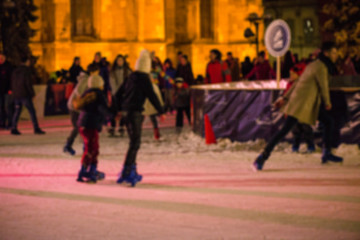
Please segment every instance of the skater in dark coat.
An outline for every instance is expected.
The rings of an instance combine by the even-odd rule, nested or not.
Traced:
[[[105,116],[109,114],[108,104],[103,93],[104,82],[100,75],[91,75],[88,80],[88,90],[86,90],[80,99],[74,102],[75,108],[81,109],[78,123],[79,127],[79,131],[83,139],[84,145],[84,150],[81,161],[81,169],[80,169],[77,181],[82,182],[86,179],[91,182],[95,182],[100,179],[104,179],[104,174],[97,170],[99,149],[99,132],[101,132],[102,126],[105,119]]]
[[[321,159],[321,163],[324,164],[330,161],[333,162],[341,162],[344,160],[340,157],[336,156],[331,153],[332,143],[332,133],[334,125],[334,121],[329,112],[331,110],[332,106],[330,99],[328,73],[327,65],[320,59],[308,64],[302,75],[286,94],[275,102],[275,106],[278,107],[284,106],[282,110],[287,116],[287,118],[281,130],[269,141],[261,154],[257,158],[253,164],[253,168],[256,170],[262,170],[264,163],[269,157],[272,151],[277,144],[298,122],[314,125],[317,119],[324,125],[324,129],[323,140],[324,144],[323,149],[323,153]],[[325,42],[322,47],[322,53],[326,59],[335,62],[337,58],[337,50],[334,44],[330,42]]]
[[[142,113],[144,109],[143,106],[147,97],[159,113],[163,113],[163,109],[153,89],[149,74],[151,69],[151,62],[150,53],[146,50],[142,50],[139,57],[136,62],[135,66],[135,70],[125,81],[123,88],[122,108],[124,112],[125,122],[130,142],[123,166],[123,169],[117,183],[128,182],[133,186],[142,179],[141,175],[137,174],[136,167],[136,156],[140,147],[141,139],[142,124],[144,117]]]

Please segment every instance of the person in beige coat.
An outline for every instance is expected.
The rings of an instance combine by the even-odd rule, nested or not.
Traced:
[[[329,70],[322,59],[326,58],[334,63],[337,58],[337,50],[335,46],[332,42],[324,42],[322,48],[322,56],[324,57],[317,60],[308,65],[302,75],[298,80],[283,97],[279,98],[275,103],[275,107],[281,107],[281,111],[288,116],[281,130],[270,140],[261,154],[257,158],[253,164],[253,168],[257,171],[262,169],[265,162],[269,157],[273,149],[277,144],[298,122],[313,125],[314,125],[318,119],[325,127],[323,137],[324,147],[322,157],[322,163],[333,162],[341,162],[344,160],[340,157],[336,156],[331,153],[331,133],[334,125],[334,121],[328,112],[332,106],[330,100],[329,91],[328,74]]]
[[[158,125],[157,116],[159,115],[157,110],[151,103],[149,99],[146,99],[144,105],[144,111],[141,113],[145,116],[149,116],[150,119],[152,123],[154,131],[154,139],[156,140],[160,140],[160,133]],[[161,92],[157,84],[155,82],[150,73],[150,77],[152,82],[152,86],[155,93],[159,101],[161,106],[164,107],[164,103],[161,94]]]

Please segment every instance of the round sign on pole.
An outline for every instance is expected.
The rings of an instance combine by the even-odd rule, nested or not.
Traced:
[[[267,27],[265,35],[265,44],[266,48],[270,54],[274,57],[276,57],[283,56],[289,48],[290,46],[291,38],[291,34],[290,29],[288,25],[284,20],[278,19],[279,20],[275,20]]]

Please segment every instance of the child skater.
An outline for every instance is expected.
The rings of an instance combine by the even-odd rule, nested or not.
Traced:
[[[67,106],[70,112],[70,116],[73,129],[72,130],[69,136],[63,149],[64,153],[68,153],[71,155],[75,155],[76,151],[72,148],[73,143],[79,132],[79,128],[77,123],[78,121],[79,115],[79,111],[75,109],[74,105],[74,101],[82,96],[83,94],[87,89],[87,82],[89,77],[85,72],[81,72],[79,76],[77,78],[77,84],[75,88],[71,94],[67,103]],[[93,75],[98,75],[99,70],[98,66],[94,64],[90,64],[88,67],[87,71],[89,72],[90,76]]]
[[[181,133],[181,132],[183,125],[183,114],[185,111],[189,125],[191,124],[190,105],[190,92],[188,87],[186,83],[184,83],[184,79],[178,76],[175,80],[176,87],[174,97],[175,97],[174,104],[177,113],[176,114],[176,129],[177,133]]]
[[[81,162],[81,168],[79,172],[77,181],[84,182],[84,178],[86,178],[87,182],[91,182],[96,183],[97,180],[105,179],[105,174],[97,170],[99,149],[99,132],[101,131],[105,116],[109,113],[107,101],[103,93],[104,82],[101,76],[99,76],[98,73],[90,76],[88,80],[88,89],[77,102],[75,100],[75,106],[77,109],[81,109],[78,123],[79,127],[79,131],[83,139],[84,145],[84,150]]]

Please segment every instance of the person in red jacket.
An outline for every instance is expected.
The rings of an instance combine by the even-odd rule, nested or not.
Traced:
[[[248,73],[245,77],[246,79],[250,79],[255,76],[255,80],[266,80],[275,78],[275,76],[276,76],[274,71],[271,67],[268,60],[265,60],[265,52],[263,51],[261,51],[258,55],[255,65],[253,68],[250,73]]]
[[[210,51],[210,61],[207,66],[206,70],[206,74],[205,83],[216,83],[231,82],[231,80],[232,82],[230,69],[228,67],[227,63],[222,61],[221,58],[221,53],[218,49],[214,49]]]

